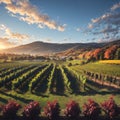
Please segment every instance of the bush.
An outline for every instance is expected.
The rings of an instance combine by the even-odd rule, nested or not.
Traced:
[[[60,107],[58,102],[56,101],[52,101],[54,102],[48,102],[46,107],[44,109],[44,114],[50,119],[55,119],[55,120],[59,117],[60,113]]]
[[[7,118],[14,118],[16,116],[17,112],[20,108],[20,104],[16,103],[18,102],[13,101],[9,101],[4,107],[3,105],[2,113],[3,111],[3,116]]]
[[[30,102],[27,106],[24,107],[23,116],[27,118],[31,119],[35,118],[34,119],[38,117],[41,111],[41,108],[38,102],[32,101],[34,102]]]
[[[70,101],[66,106],[64,113],[65,115],[66,116],[70,118],[78,118],[81,111],[80,110],[79,104],[74,101]]]
[[[97,103],[91,99],[88,99],[88,102],[83,105],[83,112],[84,116],[90,119],[94,119],[93,118],[95,119],[100,115],[101,111],[101,109],[98,103]]]
[[[113,97],[110,97],[110,98],[102,103],[101,102],[101,106],[103,110],[107,116],[108,117],[111,119],[115,118],[116,117],[120,114],[119,111],[120,113],[120,109],[117,105],[113,99]]]

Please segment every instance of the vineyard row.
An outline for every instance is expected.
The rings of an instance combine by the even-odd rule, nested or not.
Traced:
[[[80,93],[78,92],[82,91],[83,81],[82,74],[81,76],[76,72],[70,68],[70,67],[53,64],[46,64],[44,65],[38,65],[24,66],[12,68],[5,69],[4,71],[0,73],[0,88],[5,88],[5,89],[17,91],[22,92],[26,92],[28,91],[32,93],[53,93],[63,94],[67,92],[72,93]]]

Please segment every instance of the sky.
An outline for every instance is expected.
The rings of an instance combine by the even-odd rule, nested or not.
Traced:
[[[54,43],[75,43],[102,42],[111,41],[115,40],[120,39],[120,0],[0,0],[0,49],[2,49],[12,47],[29,43],[36,41],[40,41]]]

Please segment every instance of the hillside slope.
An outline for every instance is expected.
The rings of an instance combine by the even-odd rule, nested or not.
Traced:
[[[116,41],[109,42],[96,44],[92,43],[89,44],[89,46],[87,46],[87,43],[85,47],[78,46],[74,48],[71,48],[65,51],[57,53],[56,55],[60,57],[63,56],[67,56],[78,57],[82,59],[91,59],[95,60],[106,59],[120,59],[120,40],[116,40]]]
[[[52,43],[48,43],[37,41],[38,42],[34,42],[29,44],[23,45],[16,47],[8,49],[3,50],[5,51],[3,52],[8,53],[25,54],[32,54],[41,55],[52,54],[65,51],[69,49],[73,48],[77,50],[78,47],[83,48],[87,47],[89,48],[93,47],[93,48],[97,46],[101,46],[97,43],[92,43],[94,44],[90,43],[84,43],[86,44],[80,43],[68,43],[64,44]]]
[[[17,47],[6,49],[2,52],[7,53],[24,54],[42,55],[51,55],[55,54],[55,55],[60,57],[63,56],[71,56],[83,58],[90,59],[88,58],[94,57],[96,59],[113,59],[115,56],[112,54],[118,54],[118,58],[119,57],[120,47],[120,40],[116,40],[116,41],[101,43],[67,43],[63,44],[53,43],[48,43],[37,41],[29,44],[23,45]]]

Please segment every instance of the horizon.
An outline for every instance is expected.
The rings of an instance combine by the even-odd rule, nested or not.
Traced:
[[[64,44],[93,44],[91,43],[100,44],[98,42],[94,42],[82,43],[83,42],[76,43],[78,42],[74,43],[76,42],[66,43],[68,42],[64,43],[57,43],[53,42],[39,41],[34,41],[30,43],[29,43],[16,46],[8,48],[2,49],[0,49],[0,50],[4,50],[18,47],[22,46],[27,45],[38,42],[42,43],[53,44],[61,44],[59,45]],[[108,43],[116,41],[120,41],[118,40],[114,40],[112,41],[106,41],[100,42],[101,44],[104,43]]]
[[[119,22],[120,20],[120,1],[118,0],[115,1],[111,0],[107,1],[103,0],[99,1],[100,0],[91,0],[93,1],[86,0],[82,1],[76,0],[73,2],[72,0],[68,0],[64,1],[65,0],[58,1],[52,0],[48,2],[47,0],[42,1],[36,0],[37,1],[29,0],[0,0],[1,19],[0,24],[0,49],[3,49],[10,48],[31,43],[37,41],[39,41],[47,43],[56,43],[61,44],[66,43],[100,43],[109,42],[120,39],[120,34],[119,36],[120,28]]]

